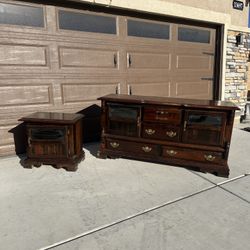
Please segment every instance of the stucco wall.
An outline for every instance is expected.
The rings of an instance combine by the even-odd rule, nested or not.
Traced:
[[[160,1],[166,2],[170,2],[182,5],[195,7],[197,8],[214,11],[217,12],[229,14],[231,17],[231,24],[237,26],[241,26],[246,27],[248,24],[248,9],[249,7],[244,6],[244,7],[243,11],[237,10],[232,7],[233,0],[222,0],[218,1],[210,0],[203,1],[197,0],[162,0]],[[245,0],[241,1],[245,4]]]

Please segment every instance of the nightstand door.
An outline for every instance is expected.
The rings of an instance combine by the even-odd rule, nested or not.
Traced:
[[[189,110],[185,112],[185,113],[182,141],[186,143],[197,144],[209,145],[218,146],[223,146],[226,118],[226,112],[203,111],[199,111]]]
[[[48,125],[44,126],[40,125],[35,125],[29,124],[28,126],[27,124],[28,144],[28,153],[29,157],[36,157],[45,156],[50,158],[59,157],[67,157],[68,155],[68,135],[67,137],[68,131],[67,126],[58,126]]]

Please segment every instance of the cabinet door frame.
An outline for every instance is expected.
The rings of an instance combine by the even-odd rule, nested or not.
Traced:
[[[223,147],[224,145],[224,136],[226,128],[226,123],[227,113],[222,111],[207,110],[205,111],[203,110],[189,109],[184,111],[184,120],[183,125],[182,142],[194,144],[204,145],[217,146]],[[217,131],[219,135],[219,138],[218,143],[212,144],[208,144],[207,140],[205,143],[200,142],[191,141],[193,140],[188,137],[188,133],[187,132],[191,130],[197,130],[199,131],[206,130],[208,134],[210,130],[215,132]],[[191,114],[195,114],[199,115],[210,116],[214,117],[217,116],[221,117],[221,125],[217,127],[214,127],[214,125],[206,125],[202,124],[198,125],[192,125],[188,124],[188,119]]]
[[[38,158],[42,156],[48,158],[58,158],[58,156],[65,158],[67,158],[69,154],[68,139],[68,126],[64,125],[58,125],[46,124],[46,127],[42,124],[28,124],[27,127],[28,144],[28,148],[27,152],[29,156],[30,157],[34,158]],[[31,134],[32,130],[33,129],[43,129],[41,130],[50,129],[54,129],[63,130],[64,134],[63,139],[33,139]],[[37,155],[37,154],[33,152],[34,147],[36,147],[36,145],[45,146],[51,145],[53,144],[57,144],[62,146],[64,151],[64,153],[59,155],[58,153],[54,154],[42,154]]]
[[[117,119],[117,122],[121,122],[125,124],[135,124],[136,126],[136,133],[133,135],[124,134],[120,133],[119,133],[115,135],[134,137],[140,137],[141,131],[141,112],[142,107],[139,105],[127,105],[123,103],[119,103],[107,102],[106,105],[107,105],[106,110],[106,118],[107,124],[106,131],[108,134],[112,134],[115,132],[110,129],[110,125],[111,121],[115,121],[115,119],[110,119],[109,114],[110,105],[111,106],[123,107],[127,109],[135,109],[137,113],[136,119],[134,123],[133,121],[128,119],[126,122],[126,118],[122,119],[121,120]]]

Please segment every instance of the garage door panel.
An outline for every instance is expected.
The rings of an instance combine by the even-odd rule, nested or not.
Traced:
[[[15,154],[15,145],[13,144],[9,145],[5,145],[1,146],[0,144],[0,156],[12,155]]]
[[[62,100],[63,104],[74,103],[84,102],[89,101],[96,101],[97,98],[103,95],[109,94],[111,93],[115,93],[118,82],[112,83],[75,83],[71,82],[73,83],[64,83],[61,85],[62,91]]]
[[[177,61],[176,66],[177,70],[187,69],[190,70],[195,71],[206,70],[211,71],[213,68],[213,58],[209,56],[191,55],[177,55]]]
[[[214,55],[214,44],[213,46],[207,45],[203,45],[201,46],[200,44],[192,43],[185,44],[181,44],[178,42],[177,42],[174,47],[177,54],[187,54],[191,55],[193,54],[202,55],[206,54],[210,55]]]
[[[179,50],[188,52],[189,48],[191,51],[196,50],[197,53],[203,53],[201,52],[206,51],[212,53],[214,52],[214,43],[207,44],[203,44],[188,42],[182,42],[178,41],[175,46],[178,52]]]
[[[0,44],[0,66],[15,66],[27,67],[48,66],[48,60],[47,56],[48,52],[48,46],[30,45],[6,44]]]
[[[17,120],[15,120],[11,123],[6,124],[8,125],[2,124],[0,124],[0,136],[1,140],[0,141],[0,156],[1,156],[9,154],[13,154],[17,152],[20,153],[24,153],[26,145],[25,140],[26,136],[24,127],[21,123],[17,125]],[[19,140],[21,142],[22,140],[22,143],[18,144]]]
[[[32,106],[44,104],[51,105],[53,104],[53,98],[52,87],[50,84],[42,85],[35,84],[33,85],[13,85],[15,84],[9,85],[2,85],[1,83],[0,88],[0,107],[17,106],[17,107],[27,105],[34,105]]]
[[[152,81],[154,82],[147,82],[133,83],[129,83],[130,88],[133,95],[144,95],[146,92],[148,95],[155,96],[160,96],[169,97],[170,95],[170,82],[156,82]]]
[[[171,53],[160,53],[132,52],[127,52],[127,65],[129,69],[160,69],[169,70],[170,68]]]
[[[0,136],[1,140],[0,143],[0,147],[3,146],[5,146],[13,144],[14,141],[13,136],[12,137],[10,131],[14,126],[15,128],[15,124],[11,124],[13,125],[6,125],[8,126],[3,125],[2,127],[0,124]]]
[[[212,94],[211,96],[212,90],[212,83],[211,81],[201,82],[203,83],[199,82],[191,81],[193,82],[178,82],[174,83],[172,88],[170,89],[175,92],[171,94],[176,95],[176,97],[184,98],[203,99],[212,99]]]
[[[81,48],[74,48],[61,47],[59,48],[60,66],[62,68],[66,67],[81,68],[109,68],[114,69],[112,68],[117,68],[118,62],[118,53],[117,51],[107,50],[93,49]]]

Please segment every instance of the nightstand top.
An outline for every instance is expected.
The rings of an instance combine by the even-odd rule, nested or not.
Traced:
[[[47,112],[35,112],[37,113],[33,113],[30,115],[20,118],[19,121],[30,122],[49,123],[68,124],[72,124],[76,122],[84,117],[84,115],[80,114],[69,113],[65,113]]]

